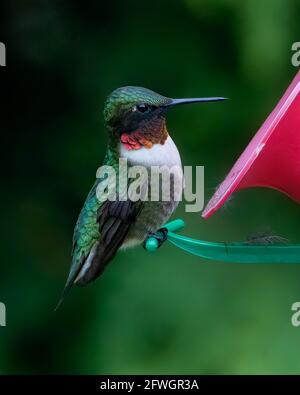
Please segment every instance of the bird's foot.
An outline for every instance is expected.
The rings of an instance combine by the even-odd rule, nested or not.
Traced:
[[[143,244],[143,248],[147,250],[149,250],[149,243],[148,243],[150,239],[154,239],[157,241],[156,245],[156,249],[158,248],[167,240],[168,232],[167,228],[162,227],[155,232],[150,232],[145,240]]]

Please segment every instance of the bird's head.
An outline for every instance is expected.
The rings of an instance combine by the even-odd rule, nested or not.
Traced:
[[[104,111],[104,116],[105,124],[111,132],[124,146],[127,150],[138,149],[143,147],[150,148],[155,144],[164,144],[168,136],[165,119],[166,115],[168,109],[176,105],[200,102],[212,102],[224,100],[226,99],[221,97],[182,99],[172,99],[161,95],[148,89],[140,87],[128,86],[116,89],[109,95],[106,101]]]

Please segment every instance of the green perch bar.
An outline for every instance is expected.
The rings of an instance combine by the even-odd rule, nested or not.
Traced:
[[[173,233],[183,228],[185,224],[182,219],[177,219],[168,223],[164,226],[168,231],[168,240],[176,246],[190,253],[206,259],[235,263],[256,264],[300,264],[300,244],[258,245],[243,242],[225,243],[218,243],[199,240]],[[146,242],[146,249],[152,252],[157,250],[158,246],[158,241],[153,237],[149,237]]]

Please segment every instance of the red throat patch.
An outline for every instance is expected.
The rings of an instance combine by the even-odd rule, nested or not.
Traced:
[[[137,150],[143,147],[150,149],[155,144],[159,144],[163,145],[168,137],[168,133],[165,124],[163,127],[159,129],[151,128],[151,127],[143,129],[143,132],[137,130],[130,133],[122,133],[120,139],[124,147],[128,150]]]
[[[137,150],[143,147],[150,149],[153,145],[153,144],[149,139],[148,141],[144,135],[138,131],[136,131],[129,134],[125,133],[124,132],[121,136],[121,142],[127,150]]]

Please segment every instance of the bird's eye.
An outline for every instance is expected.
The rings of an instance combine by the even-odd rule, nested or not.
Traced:
[[[145,104],[140,104],[136,106],[135,107],[135,112],[136,110],[142,113],[146,113],[144,112],[148,111],[149,107]]]

